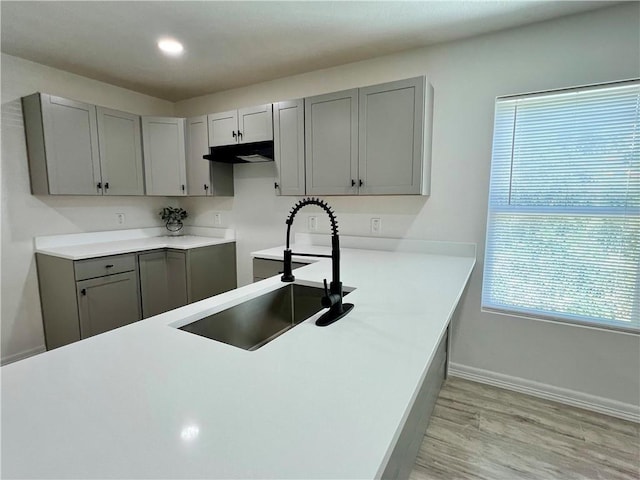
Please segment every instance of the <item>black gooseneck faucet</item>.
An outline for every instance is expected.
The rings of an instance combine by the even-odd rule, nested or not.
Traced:
[[[342,302],[343,295],[340,277],[340,257],[339,240],[337,220],[333,211],[324,201],[314,198],[305,198],[297,203],[292,209],[286,221],[287,226],[286,243],[286,248],[284,252],[284,270],[281,280],[285,282],[292,282],[296,279],[292,273],[292,255],[315,257],[324,257],[332,259],[332,280],[327,289],[327,280],[324,278],[324,286],[325,294],[321,301],[322,306],[330,309],[315,322],[319,326],[328,326],[347,314],[355,305]],[[320,207],[328,214],[331,224],[331,236],[332,248],[331,255],[300,253],[292,252],[290,248],[290,231],[295,216],[301,208],[307,205],[316,205]]]

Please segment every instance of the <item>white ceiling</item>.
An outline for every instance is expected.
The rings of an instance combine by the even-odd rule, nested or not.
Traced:
[[[172,101],[179,100],[436,43],[457,39],[611,5],[610,1],[278,1],[1,1],[1,49],[5,53]],[[164,57],[156,48],[157,39],[164,35],[175,37],[185,45],[185,54],[179,58]]]

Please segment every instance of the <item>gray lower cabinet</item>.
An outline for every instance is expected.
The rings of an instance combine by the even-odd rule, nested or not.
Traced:
[[[137,269],[134,254],[117,255],[77,261],[37,253],[36,258],[46,346],[48,350],[59,347],[102,332],[137,321],[141,318],[140,311]]]
[[[236,288],[237,284],[234,243],[229,243],[186,250],[164,250],[138,254],[142,311],[143,318],[147,318]]]
[[[134,322],[140,319],[140,309],[138,293],[138,279],[135,271],[111,275],[76,282],[80,332],[80,338],[87,338]]]
[[[279,260],[264,259],[258,258],[253,258],[253,281],[255,282],[277,275],[282,274],[284,266],[284,262]],[[303,263],[292,262],[292,269],[296,269],[308,265]]]
[[[140,281],[140,290],[143,318],[147,318],[187,304],[185,253],[173,251],[160,250],[148,253],[138,254],[138,258]]]
[[[187,298],[189,303],[194,302],[237,288],[236,253],[236,243],[226,243],[217,245],[197,248],[187,250],[185,260],[187,284]]]
[[[199,300],[236,288],[237,284],[235,242],[183,250],[167,249],[94,258],[76,261],[40,253],[36,253],[37,268],[46,348],[50,350]]]
[[[408,479],[412,470],[421,445],[440,390],[446,376],[447,368],[447,348],[449,331],[447,330],[437,347],[435,354],[423,380],[414,402],[405,421],[404,425],[381,478],[388,479]]]

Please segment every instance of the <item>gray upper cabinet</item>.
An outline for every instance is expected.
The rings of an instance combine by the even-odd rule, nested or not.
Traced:
[[[213,147],[217,146],[273,140],[273,112],[272,103],[258,106],[240,109],[227,112],[214,113],[208,115],[209,134],[209,146]]]
[[[359,194],[429,194],[429,187],[431,130],[432,108],[425,116],[426,104],[431,104],[432,86],[426,91],[426,80],[423,76],[359,89],[359,121],[358,178]]]
[[[248,143],[273,140],[273,122],[272,103],[258,106],[244,108],[238,110],[239,143]]]
[[[208,153],[208,139],[207,116],[191,117],[186,120],[186,161],[187,191],[189,196],[207,196],[212,195],[211,188],[211,181],[210,162],[202,157]]]
[[[97,121],[102,184],[103,194],[108,195],[144,195],[144,184],[140,119],[138,115],[97,107]]]
[[[297,100],[284,101],[273,104],[274,152],[277,175],[275,185],[277,195],[305,195],[304,138],[304,99]]]
[[[357,194],[358,142],[358,88],[350,90],[312,97],[305,99],[305,114],[306,190],[307,194],[333,195],[350,195]]]
[[[305,99],[305,160],[306,194],[321,195],[428,195],[430,191],[431,147],[433,110],[433,89],[424,76],[312,97]]]
[[[142,160],[142,148],[139,116],[100,107],[46,94],[36,93],[22,99],[29,160],[32,194],[94,195],[144,195],[144,182]]]
[[[146,187],[147,195],[176,196],[186,196],[185,138],[185,119],[170,117],[150,117],[142,117],[142,128],[145,174]]]
[[[233,165],[205,160],[202,155],[209,153],[208,128],[207,116],[199,116],[186,119],[186,160],[187,192],[188,196],[210,196],[214,195],[233,196],[234,192],[233,177]]]
[[[237,143],[238,117],[236,109],[232,111],[211,114],[207,115],[209,127],[208,132],[209,142],[209,146],[213,147],[216,146],[229,145]]]
[[[98,186],[101,181],[98,142],[98,132],[95,106],[46,94],[36,93],[22,99],[32,192],[34,194],[85,195],[98,195],[102,193]]]

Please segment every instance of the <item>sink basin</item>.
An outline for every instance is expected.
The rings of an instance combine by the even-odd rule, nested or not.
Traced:
[[[181,327],[179,329],[248,350],[254,351],[323,309],[321,305],[321,299],[324,294],[324,289],[296,284],[289,284],[282,287]]]

